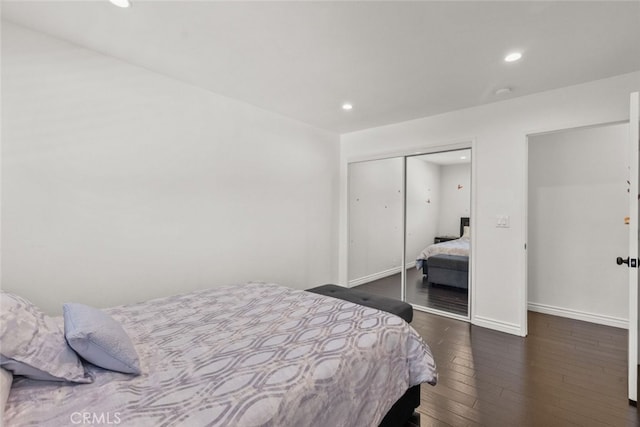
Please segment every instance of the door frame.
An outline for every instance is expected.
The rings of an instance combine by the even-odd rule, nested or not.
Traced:
[[[528,280],[529,263],[528,250],[529,210],[529,162],[530,138],[535,136],[568,131],[585,129],[629,123],[629,120],[617,120],[619,121],[600,122],[588,124],[572,125],[568,125],[565,127],[553,127],[526,132],[524,136],[524,147],[523,184],[523,239],[524,261],[522,271],[522,282],[525,286],[521,286],[521,301],[523,305],[521,312],[521,336],[526,337],[528,333],[528,320],[527,316],[529,299],[528,294],[529,285]]]
[[[632,92],[629,98],[630,112],[629,125],[629,131],[627,144],[630,149],[630,157],[635,159],[630,166],[629,191],[629,250],[627,254],[628,259],[637,259],[639,255],[638,250],[639,243],[638,238],[640,191],[638,187],[640,183],[639,169],[639,148],[640,92]],[[638,268],[630,262],[628,278],[629,298],[628,352],[628,399],[630,404],[637,407],[638,377],[638,367],[639,361],[638,356],[640,343],[638,337],[638,284]]]

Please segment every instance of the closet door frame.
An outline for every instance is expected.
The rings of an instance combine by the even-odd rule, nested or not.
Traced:
[[[473,323],[476,300],[476,288],[474,280],[476,276],[476,265],[474,253],[477,246],[477,231],[475,226],[477,173],[476,160],[476,141],[475,137],[428,146],[420,146],[410,149],[406,149],[399,151],[391,151],[363,156],[355,156],[347,159],[343,166],[347,175],[349,164],[367,161],[381,160],[399,157],[403,159],[403,195],[402,218],[403,240],[401,262],[401,300],[406,300],[406,247],[406,159],[413,156],[467,149],[471,149],[471,181],[470,224],[472,247],[469,260],[470,290],[468,294],[468,313],[466,317],[417,305],[411,304],[417,310],[432,313],[464,321]],[[342,235],[344,251],[341,255],[343,268],[340,274],[340,281],[348,286],[349,214],[349,188],[347,179],[346,191],[342,198],[346,208],[345,212],[346,216]]]

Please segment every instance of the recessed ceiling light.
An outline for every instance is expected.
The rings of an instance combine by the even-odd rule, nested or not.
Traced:
[[[522,58],[522,54],[519,52],[514,52],[509,54],[503,59],[507,62],[513,62],[517,61]]]
[[[465,156],[461,156],[460,158],[461,160],[465,160],[468,158]]]
[[[352,110],[353,107],[352,104],[348,103],[346,103],[342,105],[342,109],[345,110]]]
[[[123,8],[127,8],[131,6],[131,4],[129,0],[109,0],[111,3],[119,7]]]

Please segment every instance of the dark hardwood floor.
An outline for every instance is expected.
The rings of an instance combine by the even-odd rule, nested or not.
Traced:
[[[409,268],[407,271],[407,302],[464,316],[467,316],[468,310],[468,290],[462,289],[445,286],[429,284],[424,280],[421,272],[414,268]],[[380,279],[353,288],[374,294],[391,298],[400,299],[400,286],[401,282],[400,273]]]
[[[420,426],[639,426],[640,422],[639,411],[627,403],[627,330],[620,329],[537,313],[529,312],[529,337],[523,338],[474,326],[464,322],[414,310],[413,326],[431,347],[438,367],[439,381],[435,387],[425,385],[421,386]]]

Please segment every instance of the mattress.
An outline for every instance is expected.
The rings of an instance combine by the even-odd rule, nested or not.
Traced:
[[[470,253],[470,239],[467,237],[461,237],[461,238],[440,243],[430,245],[421,251],[419,255],[416,259],[416,267],[418,270],[423,269],[424,261],[435,255],[451,255],[464,256],[468,257]]]
[[[6,426],[52,426],[71,425],[86,418],[124,426],[212,425],[217,426],[281,426],[294,425],[317,426],[375,426],[409,387],[422,383],[436,384],[437,376],[434,360],[428,346],[411,326],[395,315],[341,300],[271,284],[253,283],[245,285],[212,289],[104,310],[121,323],[130,336],[140,357],[142,375],[136,376],[117,373],[86,365],[95,382],[89,384],[71,384],[15,378],[4,416]]]

